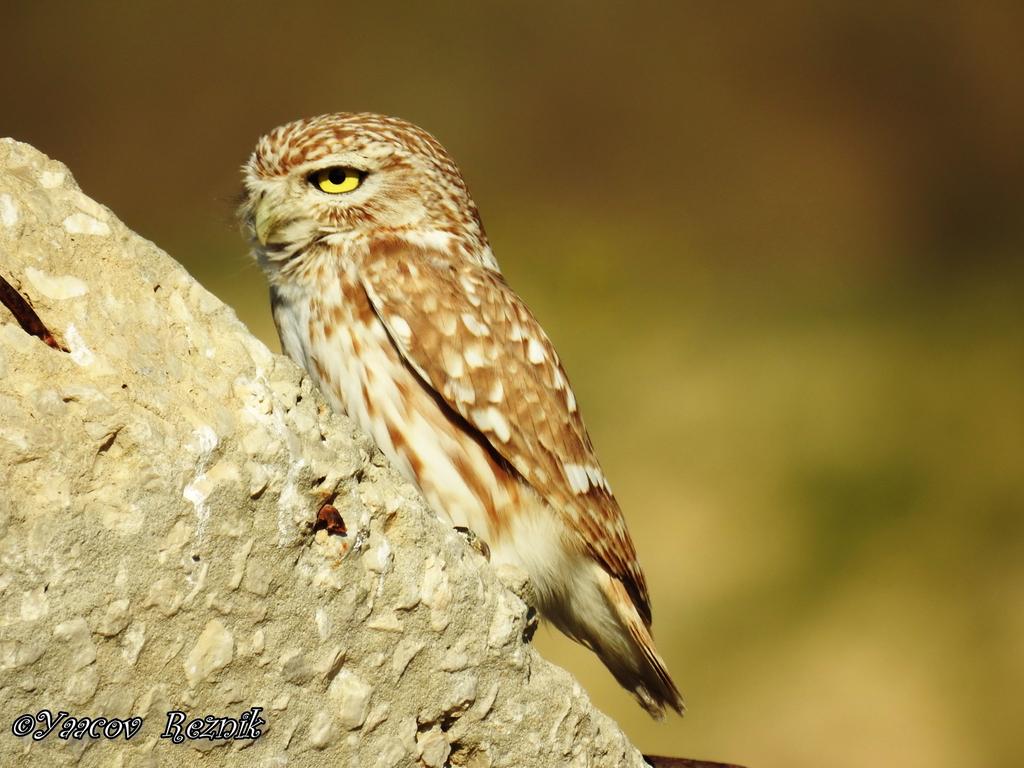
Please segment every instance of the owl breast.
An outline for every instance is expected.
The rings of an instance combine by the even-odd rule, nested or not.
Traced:
[[[355,264],[342,264],[335,279],[318,281],[332,288],[313,293],[274,291],[274,316],[285,352],[307,370],[334,409],[346,414],[371,436],[380,450],[402,474],[419,488],[432,510],[455,526],[466,526],[498,550],[511,522],[539,502],[534,493],[520,482],[488,449],[486,441],[474,436],[405,363],[373,309],[360,282]]]

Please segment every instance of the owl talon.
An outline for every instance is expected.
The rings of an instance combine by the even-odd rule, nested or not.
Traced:
[[[537,611],[532,605],[528,605],[525,624],[522,635],[523,642],[527,644],[531,642],[539,626],[540,617]]]
[[[490,550],[489,546],[484,540],[480,538],[469,528],[465,526],[455,526],[454,530],[464,537],[469,545],[480,554],[488,561],[490,561]]]

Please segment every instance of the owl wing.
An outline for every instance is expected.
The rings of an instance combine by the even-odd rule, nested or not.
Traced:
[[[555,350],[537,320],[499,273],[479,266],[452,263],[447,255],[395,245],[369,254],[363,264],[362,284],[372,306],[405,361],[444,402],[487,440],[494,452],[517,472],[552,508],[567,517],[568,527],[605,569],[623,583],[646,624],[651,618],[647,589],[622,513],[600,468],[569,383]]]

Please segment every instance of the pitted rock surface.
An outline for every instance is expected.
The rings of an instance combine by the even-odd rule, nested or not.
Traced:
[[[350,421],[332,413],[295,364],[271,352],[172,258],[125,227],[109,210],[82,194],[67,169],[26,144],[0,142],[0,274],[29,302],[66,352],[26,333],[4,307],[0,314],[0,764],[110,766],[642,766],[642,758],[612,721],[594,709],[577,683],[523,642],[527,608],[461,536],[440,523]],[[60,738],[60,724],[43,740],[11,733],[16,718],[45,709],[73,716],[143,721],[133,738]],[[161,740],[168,711],[235,718],[255,706],[266,723],[260,739]],[[318,511],[328,501],[341,513],[347,536],[314,529]]]

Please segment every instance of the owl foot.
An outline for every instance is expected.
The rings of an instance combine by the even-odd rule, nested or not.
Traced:
[[[538,628],[540,619],[538,611],[531,604],[527,610],[526,619],[522,635],[523,643],[530,643]]]
[[[475,534],[470,528],[463,526],[455,526],[454,530],[464,537],[468,544],[488,561],[490,561],[490,548],[486,542]]]

